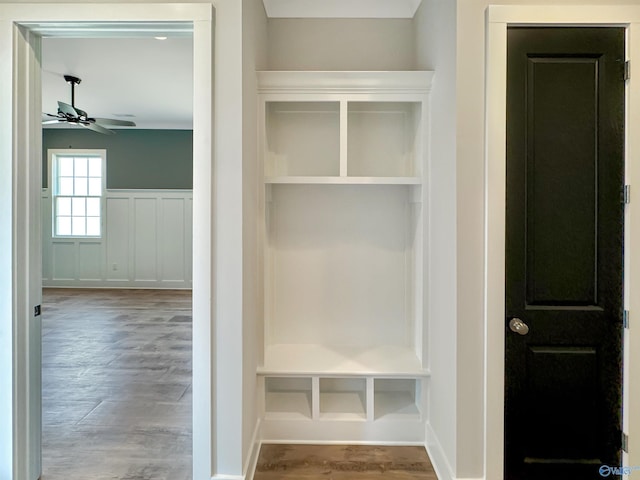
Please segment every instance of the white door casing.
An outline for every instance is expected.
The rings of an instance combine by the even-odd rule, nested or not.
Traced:
[[[598,25],[627,27],[627,53],[632,65],[640,65],[640,8],[635,6],[510,6],[488,6],[486,19],[485,150],[485,369],[485,464],[484,479],[503,479],[504,441],[504,392],[505,250],[506,122],[506,31],[508,25],[542,26],[547,25],[570,26]],[[640,338],[633,338],[633,322],[631,329],[625,331],[623,428],[632,440],[640,437],[640,412],[630,407],[640,403],[640,382],[630,380],[638,377],[637,371],[640,367]],[[640,207],[631,202],[625,213],[625,308],[630,310],[632,320],[635,312],[640,312],[640,295],[632,295],[640,281],[640,256],[634,256],[633,240],[640,236]],[[640,185],[640,163],[634,160],[640,155],[640,141],[633,131],[640,123],[640,80],[632,77],[626,86],[626,184]],[[640,449],[637,442],[630,441],[628,454],[623,455],[624,466],[640,465]]]
[[[214,339],[215,328],[214,235],[221,241],[233,236],[233,232],[214,224],[216,206],[226,203],[240,204],[241,190],[222,191],[214,202],[214,170],[238,163],[229,152],[242,151],[234,135],[240,121],[229,122],[228,118],[239,118],[236,106],[242,100],[234,93],[240,71],[235,67],[235,59],[241,57],[241,44],[234,32],[223,28],[213,30],[213,7],[217,23],[241,21],[235,0],[217,0],[211,4],[0,4],[0,200],[5,208],[0,209],[0,480],[36,479],[40,472],[39,374],[40,336],[38,319],[33,320],[33,307],[40,303],[40,231],[39,212],[34,195],[41,187],[40,80],[39,49],[37,37],[33,32],[43,26],[71,22],[68,26],[90,27],[92,23],[111,21],[113,26],[149,22],[191,22],[193,26],[194,50],[194,268],[193,310],[194,322],[194,425],[194,479],[210,479],[218,470],[234,470],[234,465],[226,466],[225,448],[235,448],[240,442],[216,442],[213,427],[216,414],[214,391],[233,390],[235,385],[215,386],[216,374],[213,370]],[[214,117],[227,120],[216,123],[222,127],[215,134],[220,140],[214,144]],[[236,423],[240,432],[241,417],[229,415],[227,422]],[[223,312],[227,305],[222,300],[216,307]],[[241,265],[227,265],[228,269],[241,269]],[[227,243],[238,244],[233,237]],[[216,75],[214,88],[214,57]]]

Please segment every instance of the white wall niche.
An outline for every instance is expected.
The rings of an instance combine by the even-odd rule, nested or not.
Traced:
[[[308,377],[265,377],[265,413],[268,418],[277,419],[286,419],[311,420],[312,416],[312,379]]]
[[[393,378],[376,378],[374,381],[374,420],[420,419],[421,415],[421,389],[420,380],[415,379]]]
[[[380,177],[421,177],[420,155],[421,141],[420,129],[422,104],[418,102],[348,102],[348,133],[347,176]]]
[[[340,160],[340,102],[290,102],[267,102],[265,112],[266,138],[265,144],[267,153],[265,168],[268,176],[339,176]]]
[[[420,256],[421,203],[415,201],[413,189],[398,185],[272,185],[268,206],[267,249],[266,348],[265,368],[278,370],[276,363],[288,363],[288,368],[305,373],[354,368],[356,373],[374,373],[389,364],[403,371],[417,372],[422,367],[421,326],[419,298],[420,273],[414,261]],[[296,353],[298,345],[304,345],[307,353],[304,357]],[[389,355],[393,352],[396,360],[389,363]],[[285,345],[290,346],[286,355],[282,351]]]
[[[319,383],[319,416],[321,420],[366,420],[367,416],[366,378],[320,378]]]
[[[303,377],[311,379],[311,422],[298,422],[290,416],[274,417],[276,407],[264,406],[263,438],[279,441],[341,441],[424,442],[426,420],[421,414],[429,362],[423,339],[427,326],[423,312],[426,227],[427,171],[429,99],[432,72],[316,72],[258,72],[258,128],[264,183],[261,206],[264,212],[263,246],[264,260],[264,349],[259,353],[258,386],[265,391],[265,405],[284,392],[277,391],[269,377]],[[282,151],[297,152],[302,161],[295,163],[273,155]],[[301,400],[308,420],[308,382]],[[327,140],[319,139],[322,133],[331,132]],[[374,419],[377,401],[380,420]]]

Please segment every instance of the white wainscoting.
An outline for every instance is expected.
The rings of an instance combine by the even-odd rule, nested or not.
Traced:
[[[52,203],[49,189],[43,189],[42,199],[43,265],[43,285],[52,287],[137,288],[192,288],[192,190],[107,190],[103,200],[103,234],[101,238],[52,238]]]

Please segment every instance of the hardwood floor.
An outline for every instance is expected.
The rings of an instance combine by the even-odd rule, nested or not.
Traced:
[[[45,289],[43,293],[43,480],[191,480],[191,406],[192,402],[191,327],[191,293],[187,291]],[[436,480],[435,475],[424,449],[419,447],[365,447],[361,446],[263,445],[254,480],[372,480]]]
[[[254,480],[376,480],[437,480],[436,476],[424,447],[331,445],[275,445],[262,445]]]
[[[191,480],[191,293],[187,291],[44,289],[43,302],[43,480]]]

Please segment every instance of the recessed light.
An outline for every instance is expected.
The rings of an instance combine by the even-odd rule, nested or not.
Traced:
[[[165,36],[155,36],[154,38],[158,40],[165,40],[168,38]]]

